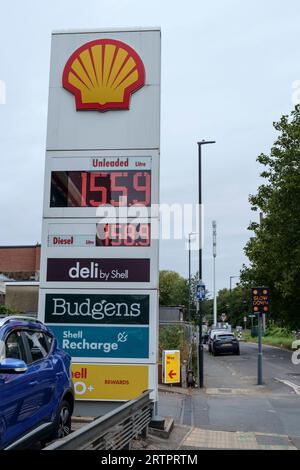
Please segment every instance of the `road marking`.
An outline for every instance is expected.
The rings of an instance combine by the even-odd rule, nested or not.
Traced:
[[[275,378],[275,380],[284,384],[293,389],[294,392],[298,395],[300,395],[300,386],[290,381],[277,378]]]
[[[242,395],[259,394],[261,393],[261,389],[255,388],[257,389],[250,389],[230,388],[206,388],[206,394],[211,395],[224,395],[222,396],[229,395]]]

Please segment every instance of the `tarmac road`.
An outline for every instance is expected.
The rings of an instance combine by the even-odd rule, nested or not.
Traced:
[[[161,415],[174,417],[175,421],[179,424],[223,431],[245,431],[249,432],[283,434],[292,436],[296,446],[300,445],[300,365],[294,365],[291,360],[291,352],[268,346],[263,346],[264,357],[263,362],[264,386],[257,386],[257,344],[241,343],[241,356],[230,355],[214,357],[205,351],[204,365],[205,389],[201,390],[195,389],[185,395],[181,394],[160,392],[159,403],[159,411]],[[282,383],[276,379],[287,382]]]
[[[206,353],[206,387],[220,387],[222,383],[226,386],[233,387],[235,383],[239,387],[247,385],[253,387],[257,382],[257,354],[258,346],[255,344],[240,342],[241,356],[226,355],[222,355],[215,358]],[[267,391],[283,391],[284,389],[276,379],[288,381],[292,383],[296,386],[300,386],[300,365],[296,365],[292,363],[292,352],[279,348],[263,345],[263,371],[265,387]]]

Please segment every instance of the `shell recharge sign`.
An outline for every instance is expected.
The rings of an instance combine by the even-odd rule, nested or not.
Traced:
[[[86,43],[75,51],[69,59],[64,69],[63,76],[63,87],[75,95],[76,107],[77,110],[88,109],[95,109],[101,111],[106,111],[112,109],[129,109],[130,95],[143,86],[145,82],[145,71],[143,62],[133,48],[123,42],[111,39],[101,39]]]
[[[160,136],[160,29],[155,28],[81,31],[59,31],[52,34],[44,193],[40,291],[39,300],[39,319],[48,324],[54,333],[61,348],[72,356],[78,412],[96,416],[101,415],[101,402],[96,409],[90,404],[95,401],[124,401],[137,396],[145,389],[152,389],[151,398],[157,401],[158,266],[158,242],[151,237],[151,227],[159,227],[159,215],[155,208],[159,203]],[[131,219],[125,217],[129,212]]]

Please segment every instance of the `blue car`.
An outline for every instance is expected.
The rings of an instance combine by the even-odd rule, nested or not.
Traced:
[[[0,318],[0,449],[26,448],[37,442],[47,442],[64,436],[70,433],[71,427],[71,418],[74,406],[74,394],[70,368],[71,358],[59,348],[55,337],[44,324],[37,320],[19,316]]]

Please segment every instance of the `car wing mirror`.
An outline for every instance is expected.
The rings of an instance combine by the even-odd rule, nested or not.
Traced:
[[[5,374],[16,374],[25,373],[28,369],[28,368],[25,362],[21,360],[12,358],[5,358],[7,359],[2,359],[0,362],[0,373]]]

